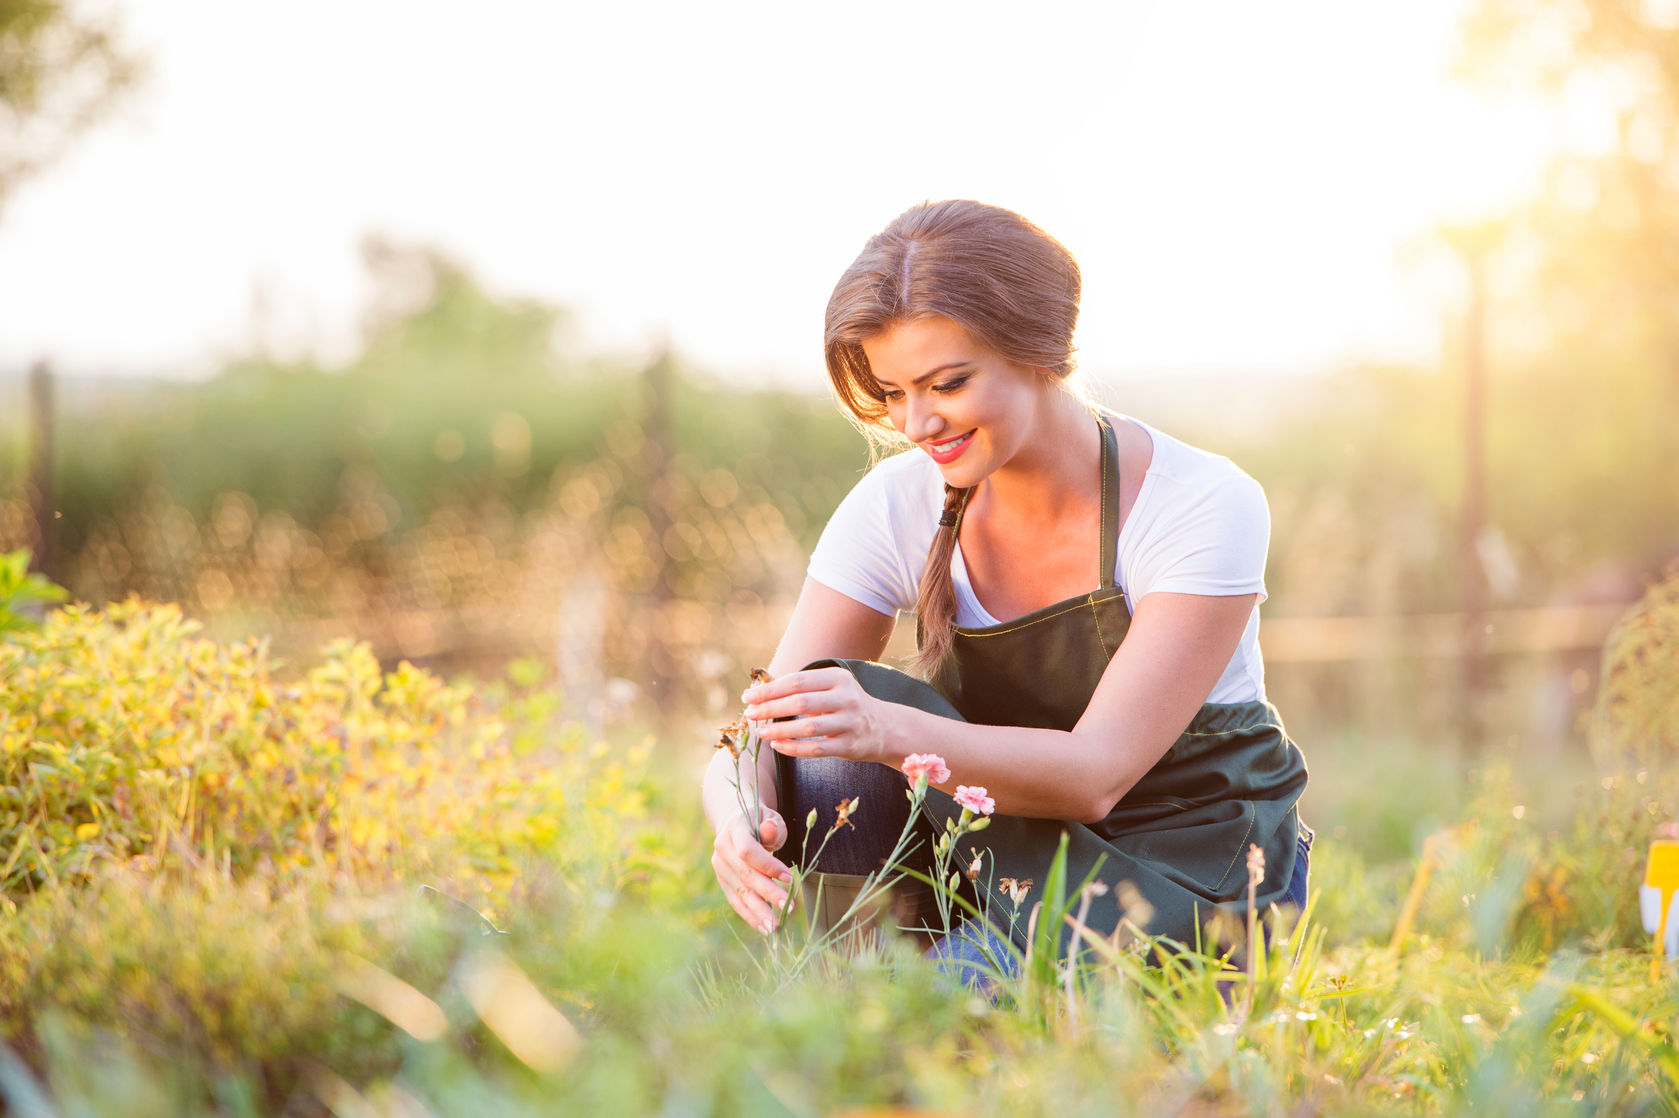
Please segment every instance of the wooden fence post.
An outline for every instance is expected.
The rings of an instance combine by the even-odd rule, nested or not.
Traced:
[[[1485,437],[1486,417],[1485,322],[1485,248],[1476,247],[1465,254],[1470,283],[1466,344],[1466,373],[1464,427],[1465,470],[1460,547],[1463,624],[1462,632],[1463,666],[1461,685],[1460,735],[1466,756],[1474,756],[1484,748],[1484,706],[1488,677],[1487,635],[1488,584],[1480,546],[1486,527]]]
[[[650,542],[654,569],[649,603],[650,625],[647,655],[647,684],[656,708],[667,714],[675,709],[679,679],[675,652],[667,630],[670,608],[675,596],[675,571],[664,540],[672,524],[670,463],[675,451],[670,409],[673,380],[673,359],[668,348],[663,348],[644,372],[643,464]]]
[[[54,508],[53,379],[49,365],[43,360],[32,367],[28,383],[30,426],[29,442],[30,454],[26,494],[31,511],[29,547],[32,553],[32,568],[49,578],[53,577],[54,559],[54,521],[58,511]]]

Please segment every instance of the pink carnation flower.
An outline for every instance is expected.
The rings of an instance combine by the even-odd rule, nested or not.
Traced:
[[[980,815],[991,815],[996,805],[994,799],[987,795],[986,787],[980,786],[971,787],[959,785],[954,797],[957,804]]]
[[[929,784],[938,785],[950,780],[951,774],[944,760],[936,754],[918,754],[906,756],[901,768],[913,784],[925,775]]]

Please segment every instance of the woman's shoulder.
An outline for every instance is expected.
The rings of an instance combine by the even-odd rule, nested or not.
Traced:
[[[829,518],[811,558],[807,573],[815,580],[887,615],[913,606],[920,575],[935,528],[943,491],[936,464],[924,454],[901,453],[875,463],[856,483]]]
[[[878,460],[855,483],[831,517],[823,538],[856,538],[879,536],[882,548],[917,547],[923,555],[943,500],[942,480],[936,464],[925,453],[903,452]],[[925,527],[928,539],[921,539]]]
[[[1146,433],[1153,446],[1153,452],[1147,472],[1149,476],[1197,488],[1228,486],[1258,489],[1258,483],[1229,457],[1191,445],[1135,417],[1109,412],[1112,418],[1133,424]]]

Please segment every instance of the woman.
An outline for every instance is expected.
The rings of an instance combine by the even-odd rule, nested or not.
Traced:
[[[1081,284],[1076,261],[1058,242],[1014,212],[969,201],[917,205],[872,239],[837,283],[826,314],[826,365],[840,404],[867,435],[900,434],[913,449],[879,462],[845,499],[824,531],[769,675],[742,696],[765,741],[760,774],[767,806],[758,825],[744,817],[730,783],[734,769],[721,751],[706,777],[703,800],[716,835],[712,865],[737,914],[767,934],[786,900],[788,827],[772,790],[778,784],[797,825],[811,806],[830,818],[838,796],[867,791],[858,819],[878,840],[840,868],[864,873],[889,847],[903,819],[880,819],[882,806],[905,800],[896,767],[911,752],[942,755],[952,775],[927,801],[935,816],[954,812],[948,794],[959,784],[986,787],[998,814],[973,844],[993,857],[979,884],[1043,879],[1064,832],[1073,882],[1095,865],[1110,891],[1095,902],[1087,923],[1105,933],[1124,920],[1192,944],[1216,912],[1245,907],[1249,845],[1263,849],[1267,871],[1257,902],[1304,901],[1308,833],[1296,816],[1306,766],[1265,697],[1257,630],[1270,521],[1261,488],[1227,460],[1193,449],[1134,420],[1096,409],[1068,387]],[[918,660],[931,689],[878,665],[900,609],[918,612]],[[987,898],[994,914],[1015,907],[997,891]]]

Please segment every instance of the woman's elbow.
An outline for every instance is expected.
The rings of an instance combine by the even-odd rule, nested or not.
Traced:
[[[1105,819],[1142,774],[1131,770],[1129,766],[1119,765],[1099,738],[1089,744],[1095,755],[1078,794],[1071,805],[1074,809],[1068,820],[1084,824],[1093,824]]]
[[[1087,799],[1079,805],[1076,813],[1070,821],[1088,825],[1092,825],[1101,821],[1107,817],[1120,800],[1122,793],[1116,792],[1103,792],[1092,798]]]
[[[1073,804],[1073,814],[1068,815],[1068,823],[1082,823],[1088,825],[1102,822],[1125,793],[1122,789],[1116,790],[1106,784],[1094,784],[1100,790],[1093,796],[1086,794]]]

